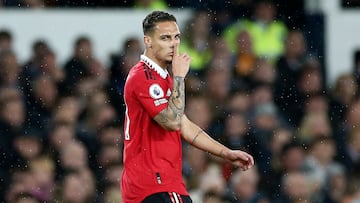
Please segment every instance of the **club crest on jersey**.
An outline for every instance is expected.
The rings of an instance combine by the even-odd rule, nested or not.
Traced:
[[[149,88],[149,92],[150,96],[154,99],[158,99],[164,97],[164,92],[160,86],[159,84],[152,84]]]

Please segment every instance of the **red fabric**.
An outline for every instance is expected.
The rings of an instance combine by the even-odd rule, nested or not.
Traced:
[[[124,130],[125,134],[124,147],[124,168],[122,176],[121,190],[124,203],[137,203],[142,201],[145,197],[158,192],[165,192],[170,191],[185,195],[188,195],[182,177],[182,152],[180,131],[168,131],[164,129],[159,125],[153,119],[157,114],[167,107],[167,103],[172,85],[172,78],[168,75],[164,80],[155,70],[148,67],[143,62],[139,62],[130,70],[125,87],[124,94],[125,103],[127,108],[125,117]]]

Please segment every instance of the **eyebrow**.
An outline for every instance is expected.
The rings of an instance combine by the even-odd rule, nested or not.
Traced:
[[[172,36],[176,37],[180,37],[181,35],[182,34],[178,33],[174,35],[170,34],[160,34],[159,38],[160,36],[160,38],[165,37],[172,37]]]

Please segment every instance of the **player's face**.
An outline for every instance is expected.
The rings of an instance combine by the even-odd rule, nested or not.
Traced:
[[[170,21],[166,21],[168,22],[163,22],[157,23],[157,25],[154,31],[150,37],[150,42],[147,46],[148,51],[151,52],[152,57],[153,55],[153,60],[157,63],[162,66],[172,61],[175,45],[179,44],[180,42],[180,32],[178,26],[176,22]]]

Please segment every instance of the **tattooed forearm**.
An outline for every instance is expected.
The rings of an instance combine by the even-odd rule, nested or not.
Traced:
[[[173,86],[172,93],[169,99],[168,103],[168,107],[159,113],[155,118],[155,119],[159,124],[168,129],[178,129],[180,126],[181,119],[184,113],[185,105],[185,86],[184,77],[175,76],[173,80]]]
[[[185,86],[183,77],[176,76],[174,77],[173,86],[173,91],[171,97],[170,95],[170,99],[171,103],[168,105],[173,104],[174,110],[175,111],[184,112],[185,104],[185,90],[184,86]],[[173,112],[176,113],[178,112]]]

